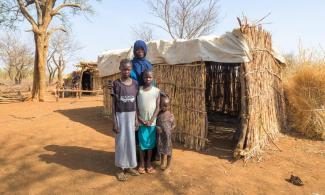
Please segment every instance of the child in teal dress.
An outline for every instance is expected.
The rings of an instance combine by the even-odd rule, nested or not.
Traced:
[[[147,164],[146,165],[146,169],[148,173],[154,173],[155,171],[151,164],[152,150],[156,145],[156,119],[159,111],[160,99],[160,90],[152,85],[153,77],[153,71],[146,70],[143,74],[144,86],[140,86],[137,97],[138,117],[140,124],[139,128],[138,133],[140,152],[140,164],[138,172],[142,174],[145,173],[145,160],[144,155],[146,151],[147,153],[146,160]]]

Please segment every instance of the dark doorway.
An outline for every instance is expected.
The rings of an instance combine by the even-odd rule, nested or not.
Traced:
[[[85,71],[84,73],[83,71],[82,80],[82,90],[92,90],[92,75],[90,71]]]
[[[240,120],[239,116],[241,107],[240,100],[241,102],[240,69],[240,63],[228,63],[206,62],[206,108],[208,116],[208,140],[209,138],[208,148],[219,155],[231,158],[233,153],[233,149],[237,142],[236,138],[239,132]]]

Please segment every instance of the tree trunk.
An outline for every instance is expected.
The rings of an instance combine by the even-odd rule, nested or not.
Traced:
[[[32,98],[33,100],[37,100],[38,99],[39,87],[39,74],[38,63],[39,59],[37,50],[37,46],[36,35],[34,35],[35,47],[35,53],[34,64],[33,79],[32,94]]]
[[[15,85],[19,85],[20,84],[18,78],[15,77],[14,81],[15,79]]]
[[[57,75],[58,77],[58,81],[61,85],[63,83],[62,70],[61,66],[60,68],[59,66]]]
[[[48,79],[49,84],[52,84],[53,83],[54,77],[53,73],[49,73],[49,81]]]
[[[18,80],[19,86],[22,82],[22,76],[20,75]]]
[[[46,89],[46,85],[45,68],[46,64],[47,48],[48,41],[45,33],[41,33],[41,34],[34,33],[35,49],[35,56],[34,71],[33,88],[32,93],[32,97],[34,100],[39,99],[37,100],[41,102],[45,101],[45,97],[44,99]]]
[[[21,70],[17,70],[15,78],[15,83],[16,85],[20,85],[22,80],[22,75]]]

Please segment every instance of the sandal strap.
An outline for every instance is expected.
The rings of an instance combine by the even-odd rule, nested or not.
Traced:
[[[127,176],[122,172],[117,174],[117,179],[120,181],[126,181],[127,180]]]
[[[150,168],[147,168],[148,173],[154,173],[156,170],[152,167],[148,167]]]
[[[145,168],[144,167],[140,167],[139,166],[138,171],[140,174],[144,174],[145,172]]]

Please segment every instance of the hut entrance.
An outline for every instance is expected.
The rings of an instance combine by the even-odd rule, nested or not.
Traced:
[[[87,70],[88,71],[83,72],[82,79],[82,90],[92,90],[92,76],[91,72]]]
[[[226,63],[206,62],[206,108],[208,116],[208,138],[209,140],[208,147],[213,149],[217,154],[225,157],[233,154],[233,150],[236,143],[235,134],[236,130],[239,129],[240,121],[239,115],[241,106],[240,103],[240,96],[241,92],[240,85],[240,76],[239,72],[241,63],[232,64]]]

